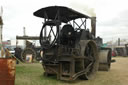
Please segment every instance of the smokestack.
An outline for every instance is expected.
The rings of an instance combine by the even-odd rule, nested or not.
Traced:
[[[27,28],[23,27],[23,36],[26,36],[26,29]]]
[[[95,36],[93,37],[96,37],[96,17],[91,17],[91,26],[92,30],[91,28],[91,34]]]
[[[120,38],[118,38],[118,46],[120,46]]]

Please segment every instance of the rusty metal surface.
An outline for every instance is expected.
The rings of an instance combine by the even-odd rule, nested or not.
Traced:
[[[10,58],[0,58],[0,85],[14,85],[15,81],[15,70],[16,60],[13,58],[14,59]]]

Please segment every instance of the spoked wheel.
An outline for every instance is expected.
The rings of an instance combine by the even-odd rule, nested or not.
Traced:
[[[87,41],[86,46],[85,44],[84,57],[85,55],[84,64],[84,69],[86,69],[85,75],[84,73],[81,77],[80,75],[80,78],[85,79],[89,79],[93,78],[94,75],[98,69],[99,60],[98,56],[97,49],[95,42],[91,41]]]
[[[21,54],[22,60],[25,62],[31,62],[29,61],[33,62],[33,59],[37,58],[36,57],[36,52],[31,48],[27,48],[23,50]]]

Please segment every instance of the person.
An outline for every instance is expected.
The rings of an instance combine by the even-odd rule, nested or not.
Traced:
[[[22,57],[21,59],[21,55],[22,49],[20,47],[16,47],[15,49],[14,47],[15,52],[14,56],[18,59],[23,62]]]

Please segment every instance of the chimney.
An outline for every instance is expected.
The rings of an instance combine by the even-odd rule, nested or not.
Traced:
[[[95,36],[93,37],[96,37],[96,17],[91,17],[91,26],[92,30],[91,28],[91,34]]]
[[[120,46],[120,38],[118,38],[118,46]]]

